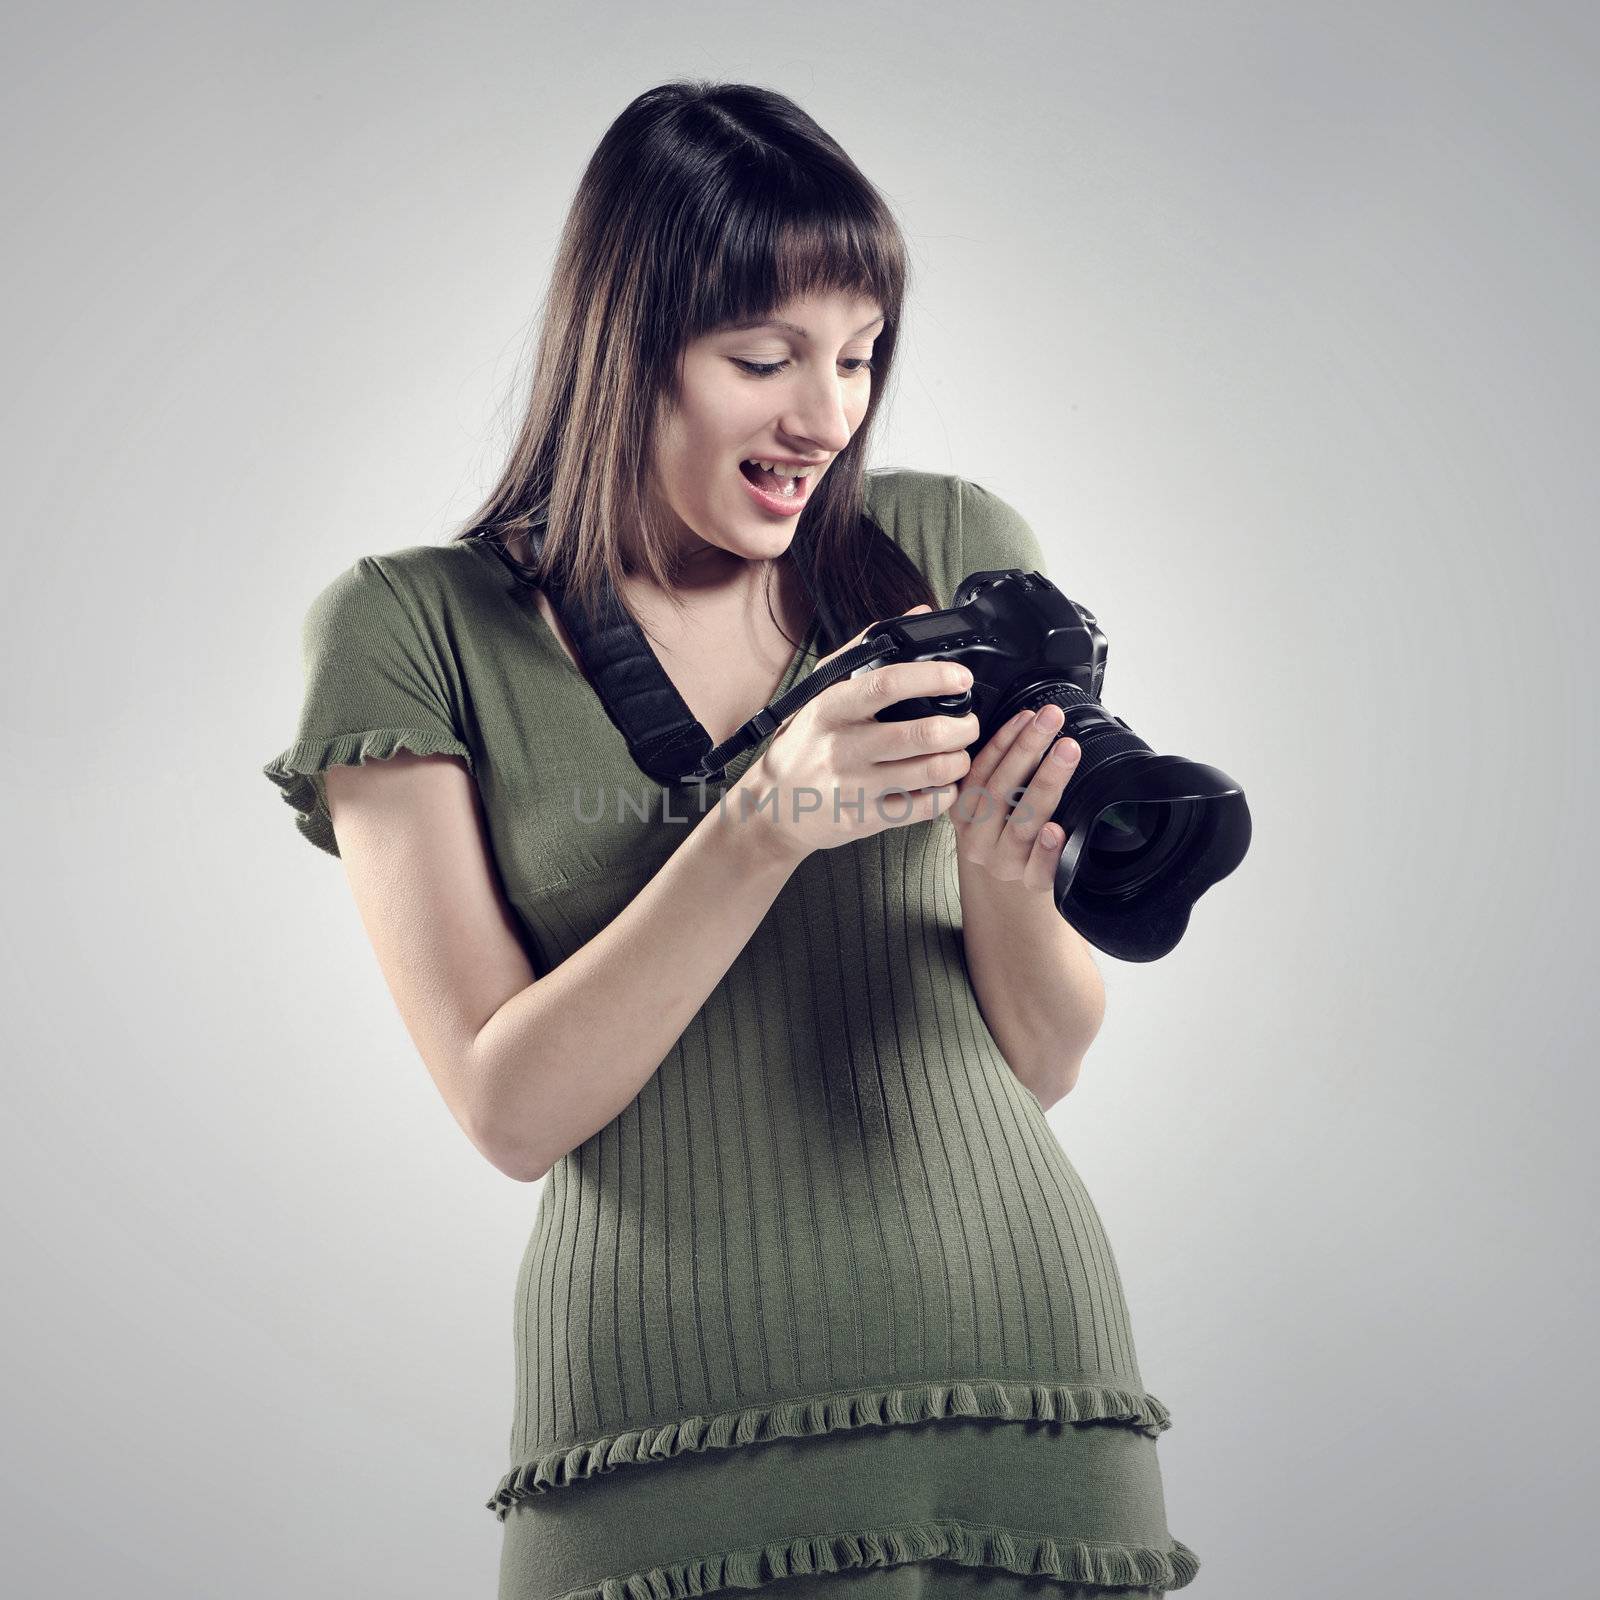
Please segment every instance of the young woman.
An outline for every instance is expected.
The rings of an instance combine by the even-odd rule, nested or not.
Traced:
[[[640,95],[610,127],[583,176],[554,267],[526,423],[489,501],[453,541],[362,557],[315,598],[305,623],[306,692],[295,743],[267,767],[309,841],[341,857],[379,963],[418,1051],[467,1137],[504,1173],[544,1183],[514,1295],[515,1403],[509,1466],[489,1503],[503,1522],[501,1600],[615,1600],[760,1587],[780,1596],[1163,1593],[1191,1581],[1199,1562],[1167,1532],[1155,1443],[1169,1416],[1141,1379],[1117,1267],[1094,1206],[1044,1114],[1074,1083],[1104,1006],[1097,968],[1049,893],[1061,841],[1043,827],[1073,770],[1057,707],[975,750],[976,718],[877,719],[884,706],[958,687],[952,662],[897,663],[833,683],[698,788],[647,776],[563,620],[611,596],[643,634],[646,687],[673,691],[714,744],[882,618],[945,605],[971,570],[1045,566],[1029,525],[1003,501],[958,475],[865,469],[872,425],[892,368],[905,299],[905,244],[883,200],[832,139],[787,98],[752,86],[672,82]]]

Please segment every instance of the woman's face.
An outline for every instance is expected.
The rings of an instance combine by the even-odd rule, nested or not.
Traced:
[[[799,511],[835,457],[847,446],[866,412],[871,395],[873,342],[883,323],[882,309],[875,301],[835,293],[792,301],[771,313],[775,320],[741,329],[721,328],[692,341],[683,354],[679,403],[664,410],[657,434],[654,487],[659,513],[675,521],[684,559],[714,568],[728,565],[723,556],[762,561],[781,555],[791,542]],[[752,491],[740,464],[754,458],[813,463],[812,473],[773,509]],[[764,473],[757,481],[772,491],[789,486],[787,480]]]

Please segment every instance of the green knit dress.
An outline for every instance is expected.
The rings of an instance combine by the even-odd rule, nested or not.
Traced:
[[[1168,1532],[1155,1444],[1170,1415],[1143,1385],[1118,1269],[1096,1208],[1036,1099],[1008,1067],[982,1015],[964,963],[954,827],[945,816],[811,854],[792,874],[751,939],[632,1103],[554,1166],[542,1184],[511,1302],[515,1393],[507,1467],[486,1503],[503,1523],[500,1600],[656,1600],[772,1585],[772,1600],[827,1596],[1158,1594],[1190,1583],[1199,1560]],[[497,870],[535,972],[545,974],[615,919],[724,790],[661,787],[639,770],[596,694],[490,548],[459,540],[360,558],[314,598],[303,628],[305,693],[294,743],[265,767],[310,843],[337,855],[320,778],[328,767],[410,751],[460,756],[476,779]],[[971,570],[1046,566],[1028,523],[1000,498],[955,475],[894,469],[867,474],[867,510],[928,576],[942,606]],[[815,627],[786,671],[785,690],[816,663]],[[751,750],[728,766],[729,784],[757,757]],[[619,971],[616,1003],[635,1002]]]

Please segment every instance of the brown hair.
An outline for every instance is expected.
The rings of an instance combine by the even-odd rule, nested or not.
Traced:
[[[858,429],[814,489],[790,555],[808,552],[810,589],[830,608],[839,630],[820,646],[824,654],[873,621],[938,601],[920,570],[888,538],[873,538],[864,503],[864,471],[872,426],[893,366],[907,277],[905,241],[885,201],[833,139],[786,96],[757,86],[682,80],[656,86],[635,98],[608,128],[585,169],[561,235],[542,314],[527,410],[498,483],[456,537],[504,540],[542,522],[545,530],[538,559],[523,569],[533,583],[554,572],[593,619],[606,578],[620,593],[625,528],[638,528],[642,568],[670,593],[675,549],[646,514],[657,408],[676,394],[683,349],[690,341],[729,323],[766,316],[794,297],[838,291],[874,298],[886,317],[874,348],[871,398]]]

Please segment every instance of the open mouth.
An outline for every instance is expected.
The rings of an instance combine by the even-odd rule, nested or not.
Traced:
[[[781,500],[802,501],[809,491],[811,478],[784,476],[746,462],[740,462],[740,472],[761,494]]]

